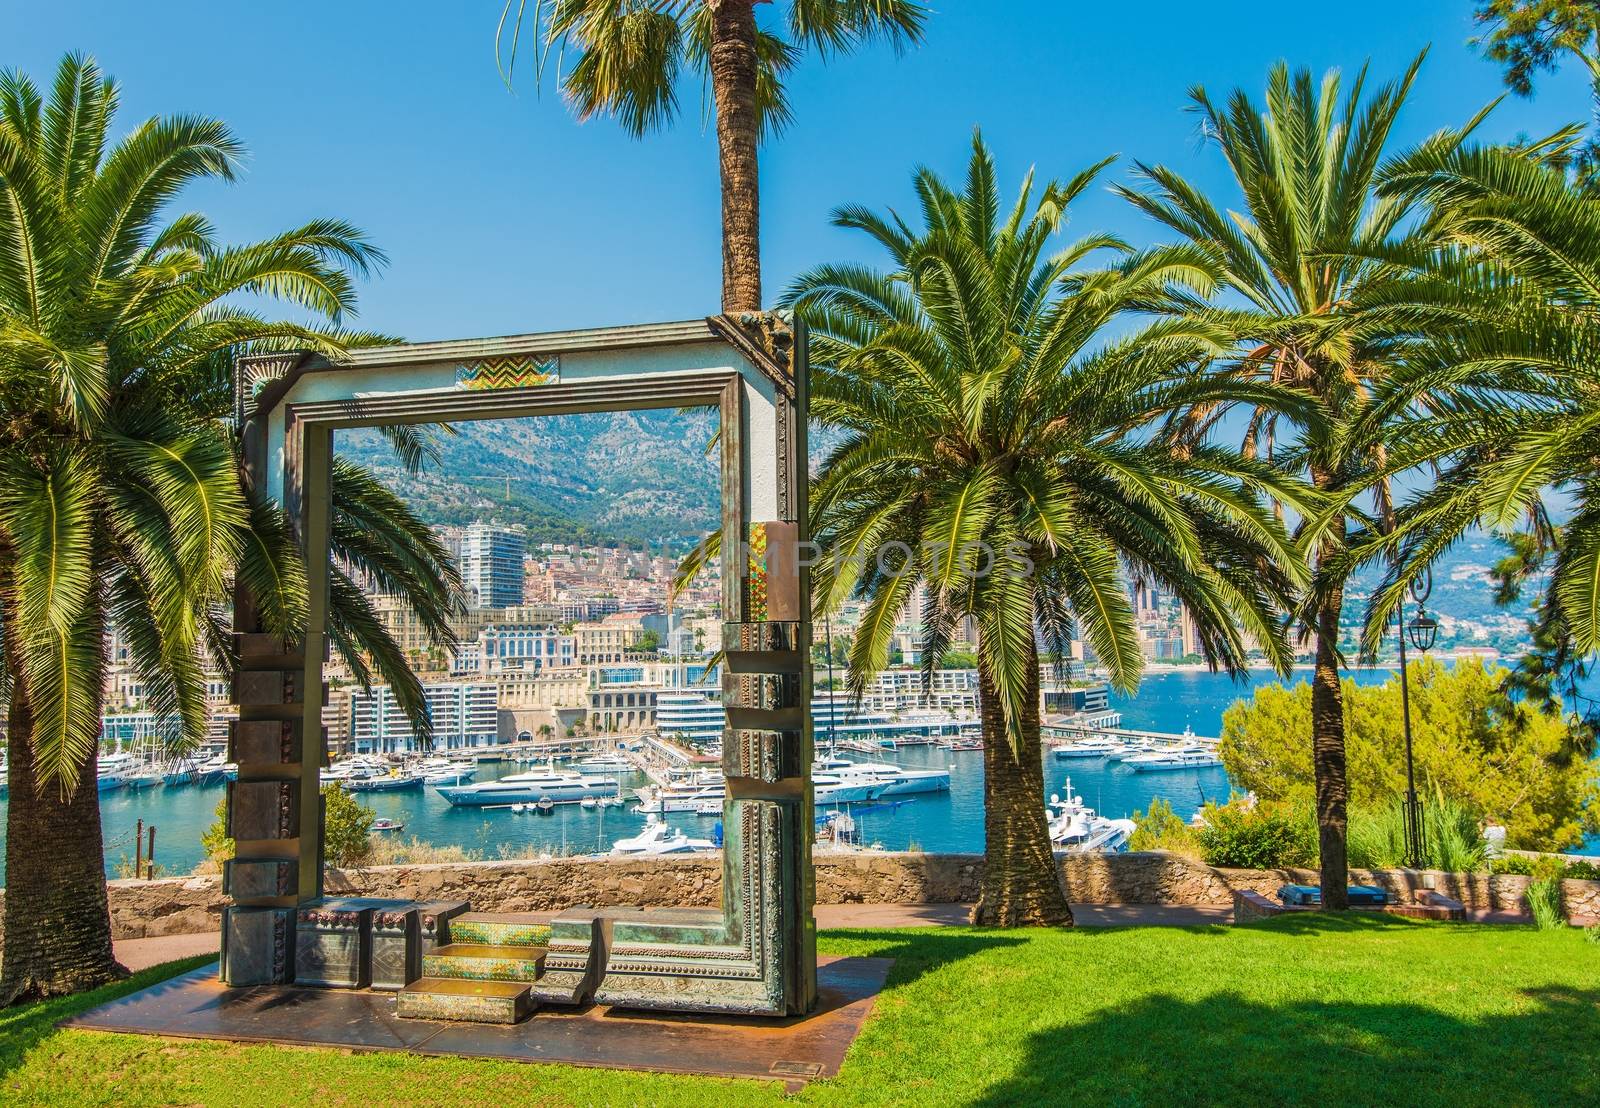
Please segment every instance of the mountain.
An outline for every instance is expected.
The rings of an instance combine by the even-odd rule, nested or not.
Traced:
[[[531,542],[611,542],[684,549],[715,525],[720,509],[719,453],[706,451],[717,428],[717,415],[711,410],[662,410],[474,422],[434,434],[440,459],[417,478],[405,473],[385,440],[375,431],[341,432],[335,442],[339,453],[371,469],[432,524],[462,524],[485,518],[528,527]]]

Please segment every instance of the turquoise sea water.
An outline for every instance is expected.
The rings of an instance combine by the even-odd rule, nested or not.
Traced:
[[[506,851],[549,850],[564,853],[607,851],[615,839],[636,834],[645,820],[624,808],[584,810],[575,805],[560,805],[551,816],[450,807],[431,789],[363,795],[359,798],[380,816],[405,823],[403,837],[459,846],[491,859]],[[983,843],[981,753],[913,747],[882,757],[912,767],[950,767],[953,785],[948,793],[920,795],[892,809],[857,813],[862,840],[896,850],[915,846],[928,851],[979,851]],[[200,835],[212,822],[224,789],[220,786],[111,791],[101,797],[108,871],[114,873],[120,859],[133,857],[132,834],[138,820],[157,827],[156,859],[168,872],[187,873],[201,860]],[[1222,769],[1139,774],[1112,763],[1050,759],[1046,763],[1047,791],[1063,792],[1067,778],[1088,805],[1110,817],[1124,817],[1164,796],[1184,818],[1208,800],[1228,797],[1228,777]],[[1177,733],[1189,726],[1199,735],[1218,735],[1223,710],[1259,682],[1275,679],[1263,671],[1242,683],[1203,671],[1174,671],[1149,675],[1135,696],[1112,698],[1128,728]],[[667,817],[693,835],[710,837],[716,820],[688,814]],[[1349,675],[1362,684],[1383,683],[1391,674],[1387,669],[1363,669]],[[517,771],[519,766],[486,764],[479,769],[478,781]],[[625,789],[647,783],[641,775],[624,779]],[[1310,671],[1301,671],[1292,680],[1308,680]]]

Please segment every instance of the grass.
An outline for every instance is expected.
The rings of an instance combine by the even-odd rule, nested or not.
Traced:
[[[1214,1103],[1600,1103],[1600,948],[1575,928],[1543,933],[1528,927],[1436,924],[1362,915],[1343,920],[1309,913],[1248,926],[1034,933],[957,928],[826,933],[825,954],[893,956],[891,981],[838,1078],[814,1084],[791,1099],[804,1103],[1013,1105],[1073,1102],[1127,1105]],[[7,1103],[386,1105],[767,1104],[785,1100],[781,1085],[525,1064],[171,1040],[54,1029],[59,1019],[197,964],[192,960],[155,969],[96,993],[0,1012],[0,1101]]]

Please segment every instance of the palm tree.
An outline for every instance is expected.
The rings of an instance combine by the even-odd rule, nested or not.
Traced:
[[[1410,270],[1384,261],[1385,255],[1428,257],[1431,241],[1413,203],[1374,195],[1392,131],[1422,60],[1419,55],[1402,77],[1367,95],[1364,67],[1342,99],[1340,74],[1331,70],[1320,82],[1279,62],[1269,75],[1264,111],[1239,89],[1221,106],[1198,87],[1191,96],[1205,135],[1226,158],[1243,210],[1226,210],[1170,168],[1139,164],[1140,189],[1118,187],[1124,197],[1215,260],[1238,307],[1198,306],[1185,310],[1190,322],[1233,333],[1238,346],[1215,370],[1232,380],[1290,387],[1312,402],[1299,419],[1289,420],[1282,408],[1235,401],[1193,408],[1181,422],[1189,431],[1207,432],[1237,407],[1247,407],[1244,452],[1302,470],[1320,493],[1349,509],[1320,517],[1318,532],[1304,544],[1316,564],[1318,587],[1305,601],[1300,614],[1315,643],[1312,734],[1323,902],[1330,909],[1347,906],[1345,747],[1339,645],[1346,563],[1346,536],[1358,494],[1373,493],[1378,519],[1389,518],[1387,484],[1380,479],[1388,422],[1369,419],[1376,388],[1401,364],[1418,328],[1432,320],[1400,282]],[[1426,141],[1424,149],[1451,150],[1476,123],[1441,132]]]
[[[227,366],[234,351],[292,345],[339,358],[354,337],[336,329],[355,304],[353,279],[384,260],[352,226],[325,219],[246,246],[221,247],[204,216],[166,212],[184,185],[205,178],[231,179],[241,150],[224,124],[189,115],[147,120],[116,145],[107,144],[118,92],[90,60],[70,55],[60,65],[48,103],[28,77],[0,73],[0,635],[7,677],[9,774],[4,952],[0,967],[0,1003],[97,985],[118,973],[111,950],[96,780],[107,628],[114,625],[127,643],[153,712],[172,721],[174,742],[195,741],[205,733],[204,671],[229,653],[222,619],[230,579],[237,577],[255,596],[269,630],[293,635],[304,620],[304,579],[280,514],[249,497],[239,480],[237,444],[220,418],[230,410]],[[394,583],[431,612],[447,603],[451,575],[420,522],[344,473],[340,558],[351,571]],[[342,649],[370,652],[387,675],[398,651],[341,597]],[[328,322],[325,328],[268,320],[238,304],[239,294],[281,301]]]
[[[760,140],[781,130],[792,118],[784,82],[809,46],[823,57],[846,53],[877,39],[899,46],[920,41],[926,9],[918,0],[790,0],[781,32],[757,26],[756,0],[532,0],[507,0],[497,32],[497,46],[505,44],[501,73],[512,79],[522,27],[527,22],[536,38],[536,59],[540,72],[551,51],[575,53],[557,81],[580,119],[611,114],[636,138],[671,123],[677,115],[679,82],[686,72],[710,86],[718,142],[721,185],[724,313],[761,311],[758,150]]]
[[[1522,149],[1478,147],[1420,151],[1390,168],[1383,191],[1429,205],[1438,241],[1477,265],[1474,311],[1461,313],[1462,323],[1416,353],[1415,379],[1447,384],[1462,400],[1417,426],[1395,449],[1391,468],[1445,464],[1441,477],[1401,507],[1392,532],[1367,538],[1353,557],[1387,557],[1392,570],[1368,607],[1367,638],[1389,622],[1413,579],[1475,526],[1508,534],[1525,525],[1509,568],[1514,585],[1533,577],[1544,577],[1535,630],[1536,647],[1518,667],[1522,690],[1555,701],[1562,686],[1572,690],[1600,648],[1600,485],[1594,462],[1600,455],[1600,373],[1592,353],[1600,347],[1600,200],[1589,185],[1566,172],[1572,132]],[[1564,524],[1553,523],[1544,498],[1554,488],[1572,503]]]
[[[836,224],[864,231],[890,254],[892,270],[828,264],[802,276],[784,298],[811,327],[813,417],[843,434],[812,487],[813,530],[822,552],[814,572],[816,606],[826,612],[854,596],[864,607],[849,654],[849,682],[857,695],[888,661],[896,619],[922,592],[923,666],[931,674],[964,619],[975,621],[985,762],[986,869],[974,922],[991,925],[1071,923],[1046,827],[1041,760],[1039,635],[1059,654],[1081,633],[1122,690],[1136,685],[1143,661],[1127,590],[1134,579],[1155,583],[1187,604],[1212,663],[1236,670],[1254,642],[1280,667],[1291,658],[1276,614],[1303,572],[1286,533],[1267,507],[1266,493],[1300,502],[1292,486],[1270,467],[1206,443],[1179,446],[1153,428],[1154,420],[1188,405],[1218,401],[1240,387],[1265,404],[1274,390],[1236,384],[1201,371],[1213,349],[1206,329],[1168,321],[1129,331],[1131,313],[1180,303],[1212,287],[1211,260],[1200,250],[1134,253],[1110,236],[1094,235],[1050,253],[1069,206],[1107,162],[1034,193],[1031,174],[1008,212],[1002,209],[990,152],[975,138],[964,191],[957,193],[927,169],[915,175],[923,226],[851,206],[836,212]],[[1117,258],[1107,270],[1081,269],[1082,260],[1101,249]]]

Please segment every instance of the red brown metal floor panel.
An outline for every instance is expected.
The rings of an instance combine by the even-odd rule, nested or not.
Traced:
[[[464,1056],[678,1073],[777,1079],[791,1083],[835,1075],[883,987],[892,959],[864,957],[830,958],[819,958],[819,1006],[811,1015],[780,1020],[631,1012],[595,1006],[575,1010],[543,1008],[518,1025],[502,1026],[398,1019],[394,992],[273,986],[229,989],[220,985],[215,965],[200,968],[66,1020],[62,1026],[112,1032]]]

